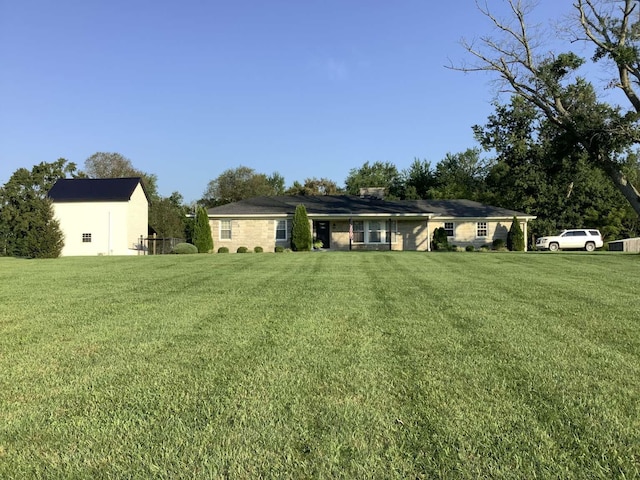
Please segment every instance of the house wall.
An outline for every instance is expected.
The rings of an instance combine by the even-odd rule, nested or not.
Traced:
[[[216,251],[221,247],[227,247],[230,252],[235,252],[241,246],[247,247],[249,250],[253,250],[256,245],[262,247],[265,252],[274,252],[276,245],[280,245],[284,248],[290,248],[291,223],[291,219],[288,220],[287,229],[287,239],[276,241],[276,222],[284,218],[272,219],[231,219],[231,228],[232,230],[231,239],[220,239],[220,219],[210,219],[209,222],[211,228],[214,245],[214,251]]]
[[[62,256],[106,255],[135,255],[142,253],[136,248],[141,235],[146,237],[148,228],[148,203],[140,184],[134,192],[130,202],[53,202],[54,212],[64,236],[64,246],[61,253]],[[91,234],[91,242],[83,242],[83,234]]]
[[[435,228],[444,227],[445,222],[455,222],[455,236],[448,239],[450,243],[461,247],[472,245],[477,248],[490,244],[496,239],[502,239],[506,242],[508,232],[511,226],[511,220],[487,221],[487,237],[480,237],[476,235],[478,221],[486,221],[482,219],[460,221],[440,218],[436,221],[432,220],[397,220],[397,228],[391,244],[391,250],[398,251],[425,251],[430,250],[430,242]],[[230,252],[235,252],[239,246],[245,246],[251,250],[256,246],[260,246],[267,252],[274,251],[276,245],[280,245],[286,248],[290,248],[291,219],[288,219],[286,240],[276,242],[275,237],[276,219],[232,219],[232,238],[228,240],[220,239],[220,219],[210,219],[210,223],[215,250],[223,246],[228,247]],[[349,220],[330,220],[331,250],[349,250]],[[384,242],[377,244],[352,243],[352,250],[389,250],[389,243]]]
[[[429,240],[429,234],[426,221],[422,220],[407,220],[409,221],[398,220],[396,233],[392,237],[391,250],[398,251],[424,251],[428,250]],[[331,250],[349,250],[349,221],[331,221]],[[352,250],[375,250],[389,251],[389,243],[372,244],[352,243]]]
[[[506,242],[508,233],[511,227],[512,220],[491,220],[477,219],[460,221],[453,218],[449,219],[438,218],[437,222],[433,220],[429,223],[431,237],[436,229],[445,226],[445,223],[454,222],[454,236],[448,238],[449,243],[457,246],[464,247],[468,245],[472,245],[477,248],[490,244],[497,239],[501,239]],[[477,237],[477,226],[478,222],[486,222],[487,226],[487,235],[484,237]]]

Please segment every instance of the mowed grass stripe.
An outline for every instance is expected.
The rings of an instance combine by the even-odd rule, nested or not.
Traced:
[[[381,477],[521,478],[533,476],[575,478],[637,475],[639,446],[638,303],[624,303],[636,294],[628,279],[638,272],[638,255],[595,255],[360,253],[275,254],[73,259],[36,262],[0,259],[0,349],[2,422],[0,428],[0,475],[7,478],[196,477]]]

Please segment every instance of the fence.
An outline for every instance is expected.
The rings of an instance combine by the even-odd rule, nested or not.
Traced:
[[[171,253],[174,247],[179,243],[185,242],[185,239],[172,237],[170,238],[159,238],[155,236],[145,238],[146,247],[145,249],[148,255],[156,255],[167,254]]]

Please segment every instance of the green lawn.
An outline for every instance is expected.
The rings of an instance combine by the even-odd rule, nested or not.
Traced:
[[[70,258],[37,261],[0,258],[0,478],[497,478],[635,478],[640,476],[640,255],[565,253],[548,254],[474,253],[325,252],[321,253]]]

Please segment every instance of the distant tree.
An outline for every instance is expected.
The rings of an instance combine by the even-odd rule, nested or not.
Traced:
[[[267,177],[267,183],[271,186],[272,190],[272,195],[283,195],[285,192],[285,179],[282,175],[277,172],[275,172]]]
[[[48,192],[58,179],[74,175],[76,169],[76,165],[61,158],[55,162],[47,163],[43,162],[33,167],[31,171],[24,168],[18,169],[0,190],[0,251],[3,255],[36,258],[54,258],[60,255],[63,245],[63,236],[58,222],[54,217],[51,201],[47,196]]]
[[[149,211],[149,225],[152,226],[160,238],[186,238],[185,230],[188,218],[189,207],[185,205],[181,194],[177,192],[173,192],[170,197],[160,197],[152,202]]]
[[[479,200],[482,195],[487,168],[487,163],[480,156],[480,149],[476,148],[470,148],[463,152],[455,154],[448,153],[443,160],[437,164],[434,175],[434,186],[427,192],[428,198],[451,199],[460,199]]]
[[[306,209],[304,205],[301,204],[297,206],[293,219],[291,242],[292,250],[297,251],[307,251],[311,250],[312,244],[312,236]]]
[[[524,234],[520,225],[520,223],[516,216],[514,216],[512,222],[510,229],[507,236],[507,248],[511,251],[525,251],[525,241]]]
[[[134,168],[130,160],[119,153],[109,152],[97,152],[85,160],[85,167],[81,174],[85,175],[90,178],[110,178],[133,177],[141,177],[148,195],[152,201],[158,198],[157,177],[155,174],[150,174]]]
[[[194,221],[193,234],[193,243],[198,249],[198,253],[208,253],[213,251],[214,246],[208,217],[206,209],[202,207],[197,207],[196,214]]]
[[[294,181],[293,185],[285,192],[288,195],[334,195],[339,194],[341,190],[334,181],[326,178],[317,179],[316,177],[311,178],[306,178],[303,185],[297,181]]]
[[[347,193],[354,195],[358,195],[361,188],[372,187],[384,187],[386,197],[392,199],[402,197],[402,178],[395,165],[388,162],[384,163],[379,161],[372,164],[365,162],[362,167],[351,169],[345,182]]]
[[[256,173],[252,168],[241,166],[235,169],[230,169],[226,170],[215,179],[210,181],[200,203],[208,208],[241,200],[258,196],[271,196],[279,194],[284,190],[284,179],[280,174],[275,173],[270,177],[264,174]]]
[[[435,175],[431,168],[430,162],[426,160],[421,161],[416,158],[409,168],[403,171],[401,175],[405,191],[403,197],[407,199],[425,199],[430,198],[429,193],[435,186]]]

